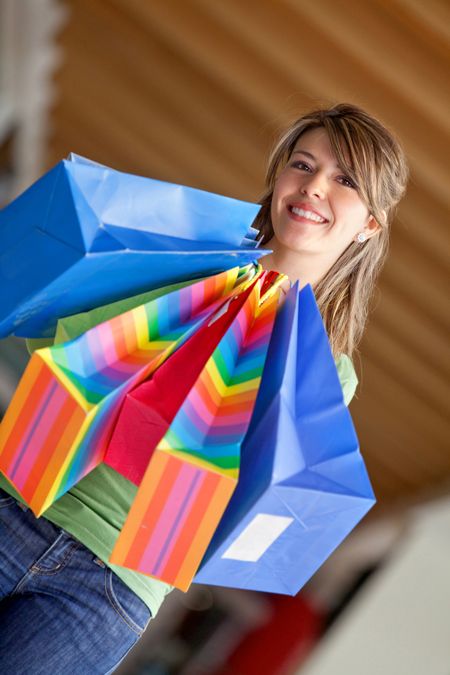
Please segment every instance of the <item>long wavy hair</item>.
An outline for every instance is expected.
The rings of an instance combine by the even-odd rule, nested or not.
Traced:
[[[367,318],[370,298],[377,278],[387,256],[390,226],[396,206],[405,192],[408,179],[408,167],[404,153],[396,137],[376,119],[355,105],[343,103],[328,108],[315,110],[299,118],[282,134],[271,153],[266,174],[266,189],[260,200],[262,207],[253,225],[261,231],[263,246],[274,236],[271,220],[271,201],[276,180],[281,170],[285,167],[300,136],[309,130],[322,127],[326,130],[337,162],[358,187],[358,193],[380,226],[378,233],[363,243],[352,242],[314,288],[316,299],[323,318],[333,352],[335,356],[345,353],[351,357],[361,338]]]

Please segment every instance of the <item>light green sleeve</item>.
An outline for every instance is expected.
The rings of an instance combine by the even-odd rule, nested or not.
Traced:
[[[346,354],[341,354],[335,361],[337,370],[343,393],[345,404],[348,406],[354,396],[358,382],[358,380],[352,361]]]

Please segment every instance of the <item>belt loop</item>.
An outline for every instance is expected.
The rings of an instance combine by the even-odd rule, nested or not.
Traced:
[[[94,557],[93,560],[93,562],[97,565],[102,568],[106,568],[106,566],[104,562],[99,558],[98,557]]]

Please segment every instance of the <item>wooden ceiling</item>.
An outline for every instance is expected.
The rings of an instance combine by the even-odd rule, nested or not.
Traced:
[[[276,132],[304,111],[323,103],[350,101],[362,105],[395,130],[407,150],[412,172],[409,190],[393,226],[391,256],[382,275],[374,311],[362,346],[359,393],[351,408],[363,452],[379,503],[372,514],[446,488],[450,481],[449,423],[448,282],[448,186],[450,4],[443,0],[226,0],[71,0],[69,20],[60,38],[63,62],[56,79],[56,96],[48,155],[49,166],[73,151],[116,168],[255,201],[261,191],[267,154]]]

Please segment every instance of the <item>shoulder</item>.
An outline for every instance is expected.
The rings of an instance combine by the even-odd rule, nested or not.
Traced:
[[[358,379],[352,361],[349,356],[345,354],[340,354],[335,360],[337,370],[343,393],[345,404],[348,406],[354,396],[358,383]]]

